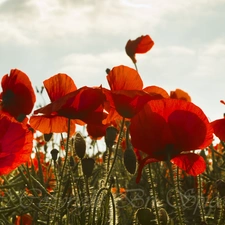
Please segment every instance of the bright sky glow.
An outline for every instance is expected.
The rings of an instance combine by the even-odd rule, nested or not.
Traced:
[[[135,39],[141,35],[149,34],[156,43],[151,51],[144,55],[137,55],[139,72],[144,82],[145,86],[154,85],[160,86],[169,92],[179,88],[189,93],[194,103],[202,108],[210,120],[221,118],[225,111],[225,107],[218,101],[225,100],[225,32],[223,28],[225,24],[225,0],[170,0],[93,0],[25,0],[21,1],[9,0],[0,0],[0,63],[0,77],[9,72],[13,68],[17,68],[28,74],[34,86],[41,87],[42,81],[60,72],[66,73],[72,77],[78,87],[85,86],[97,86],[102,85],[108,87],[105,77],[105,69],[123,64],[132,67],[132,62],[125,53],[124,48],[128,39]]]

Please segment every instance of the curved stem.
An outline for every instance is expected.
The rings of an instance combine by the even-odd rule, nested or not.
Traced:
[[[113,161],[111,167],[109,171],[106,179],[105,186],[107,185],[109,179],[111,174],[116,160],[119,147],[119,146],[121,139],[123,131],[124,124],[125,122],[125,118],[123,117],[121,124],[120,132],[119,135],[115,151]]]

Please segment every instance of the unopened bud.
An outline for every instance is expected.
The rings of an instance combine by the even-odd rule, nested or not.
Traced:
[[[114,127],[113,126],[109,126],[106,130],[106,132],[105,141],[108,148],[110,148],[114,145],[116,138],[118,134],[118,130]]]

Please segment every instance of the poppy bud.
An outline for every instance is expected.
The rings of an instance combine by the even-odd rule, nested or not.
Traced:
[[[50,134],[44,134],[44,139],[46,142],[50,141],[50,140],[52,137],[53,133],[48,133]]]
[[[95,163],[94,159],[90,158],[85,158],[81,160],[82,164],[82,168],[83,172],[86,177],[90,177],[92,174],[92,172],[94,168],[94,163]]]
[[[57,158],[59,151],[56,149],[52,149],[50,153],[51,153],[52,158],[55,162],[57,159]]]
[[[162,225],[167,225],[169,221],[169,217],[167,212],[164,208],[160,208],[159,211],[160,221]]]
[[[106,70],[107,75],[108,74],[110,73],[110,69],[108,67]]]
[[[124,163],[125,167],[130,174],[134,174],[136,171],[136,156],[132,148],[127,148],[124,153]]]
[[[151,221],[155,219],[154,213],[150,210],[152,209],[146,208],[141,208],[137,211],[136,216],[138,218],[138,222],[142,225],[147,225],[151,224]]]
[[[116,138],[118,134],[118,130],[114,127],[113,126],[109,126],[106,130],[105,142],[108,148],[111,148],[114,144]]]
[[[78,157],[81,159],[84,157],[86,150],[86,143],[84,139],[80,133],[77,133],[75,137],[75,151]]]

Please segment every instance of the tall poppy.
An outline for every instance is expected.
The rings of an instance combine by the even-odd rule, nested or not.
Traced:
[[[66,74],[62,73],[58,73],[43,82],[45,88],[47,92],[51,102],[53,102],[59,99],[69,93],[77,90],[77,88],[72,78]],[[55,115],[43,115],[41,116],[37,115],[33,115],[30,120],[30,123],[32,127],[36,130],[38,130],[43,133],[50,133],[54,132],[59,133],[68,131],[68,119],[64,117]],[[72,135],[75,131],[75,122],[71,120],[70,125],[70,129]]]
[[[25,125],[22,123],[17,122],[14,118],[2,112],[0,114],[0,128],[1,126],[0,133],[0,175],[7,174],[9,173],[17,167],[24,163],[26,163],[29,159],[32,151],[33,143],[33,134],[31,130]]]
[[[138,53],[145,53],[147,52],[153,47],[154,43],[154,42],[149,35],[143,35],[134,40],[128,40],[128,41],[125,47],[126,52],[129,57],[130,57],[134,64],[137,62],[136,57],[135,59],[135,54]]]
[[[30,122],[32,127],[36,128],[42,132],[44,131],[53,132],[59,132],[60,127],[63,124],[57,124],[53,123],[62,117],[81,120],[86,123],[99,123],[103,120],[104,116],[103,111],[103,105],[105,98],[101,88],[93,88],[85,86],[69,93],[57,99],[51,103],[39,109],[34,111],[34,114],[43,114],[40,116],[32,116]],[[39,122],[46,120],[46,122],[43,126],[39,126]],[[51,125],[51,130],[49,129],[48,125]],[[65,132],[68,130],[64,130]]]
[[[142,109],[145,104],[152,99],[163,98],[162,94],[156,93],[150,93],[144,90],[143,89],[143,82],[140,76],[137,71],[133,69],[126,66],[122,65],[115,67],[111,70],[107,76],[107,78],[111,91],[104,90],[108,100],[111,101],[111,104],[121,116],[127,118],[131,118]]]
[[[2,81],[1,79],[2,93],[0,94],[0,98],[2,101],[1,106],[1,110],[8,113],[12,116],[17,120],[21,122],[25,117],[26,115],[30,114],[33,108],[36,99],[34,91],[30,81],[27,75],[21,71],[17,69],[13,69],[10,71],[10,75],[7,74],[3,76]]]
[[[172,160],[172,162],[190,174],[195,175],[204,172],[205,168],[204,160],[202,160],[200,156],[189,152],[192,150],[201,149],[207,147],[213,140],[212,128],[207,118],[201,109],[192,103],[181,100],[166,98],[168,99],[155,100],[149,101],[141,111],[131,119],[130,132],[132,145],[139,150],[147,154],[147,156],[140,162],[139,175],[143,166],[149,163],[157,161]]]

